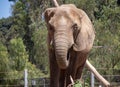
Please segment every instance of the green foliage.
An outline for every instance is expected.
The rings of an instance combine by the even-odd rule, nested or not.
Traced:
[[[78,80],[74,82],[76,83],[72,86],[75,87],[82,87],[82,85],[80,81]]]
[[[11,29],[10,29],[13,23],[12,17],[8,17],[10,18],[5,18],[7,19],[3,18],[1,19],[0,22],[0,38],[1,36],[0,40],[3,44],[7,46],[7,45],[9,41],[12,37],[14,35],[11,35],[12,31],[11,33]]]
[[[48,77],[48,74],[42,73],[44,72],[35,66],[37,65],[35,65],[30,62],[28,62],[26,67],[28,70],[28,74],[29,74],[28,78],[30,79],[34,78],[47,77]]]
[[[10,67],[9,68],[10,63],[8,57],[8,53],[6,48],[3,44],[3,43],[0,42],[0,82],[2,83],[6,82],[4,81],[7,76],[7,72],[9,71]]]
[[[29,75],[28,77],[29,79],[34,78],[40,77],[43,76],[41,77],[47,76],[39,69],[37,69],[35,65],[28,61],[28,54],[25,49],[26,48],[24,44],[23,45],[23,41],[22,38],[14,38],[16,39],[12,39],[10,42],[9,49],[10,53],[9,51],[9,60],[11,64],[10,65],[11,70],[9,72],[7,75],[7,79],[8,77],[10,81],[10,84],[13,83],[17,82],[16,83],[19,81],[12,80],[13,78],[16,79],[24,78],[23,72],[24,74],[24,69],[28,69],[28,73]]]
[[[104,46],[101,48],[93,48],[92,52],[91,53],[90,57],[93,63],[96,67],[97,68],[105,68],[108,70],[100,70],[99,72],[103,74],[107,74],[111,75],[116,73],[117,74],[114,70],[118,65],[120,61],[119,57],[120,55],[119,56],[120,40],[120,36],[119,38],[120,32],[120,25],[119,27],[120,23],[120,17],[118,17],[120,14],[120,9],[117,5],[116,1],[111,0],[105,1],[98,0],[96,4],[97,7],[95,11],[95,18],[96,18],[94,22],[94,24],[96,32],[96,37],[94,45],[99,46]],[[110,69],[113,68],[113,70]]]
[[[47,30],[43,28],[42,30],[42,28],[40,29],[35,31],[33,35],[33,38],[32,38],[35,43],[34,44],[33,52],[34,54],[34,63],[35,63],[37,67],[46,72],[46,68],[48,72],[48,58],[47,43]]]
[[[14,24],[13,23],[12,28],[15,32],[16,31],[17,34],[19,34],[17,35],[23,37],[25,34],[25,27],[27,26],[26,23],[26,15],[25,6],[21,1],[17,1],[19,2],[16,2],[16,4],[12,6],[13,12],[12,10],[13,18],[13,22]]]
[[[96,5],[95,0],[76,0],[78,1],[74,0],[66,0],[65,3],[70,4],[74,4],[79,8],[84,10],[89,16],[93,21],[94,18],[94,11],[96,7],[94,6]]]
[[[12,68],[14,71],[14,69],[19,71],[24,70],[24,68],[26,65],[26,63],[28,59],[28,55],[25,49],[25,47],[23,43],[23,40],[20,38],[14,38],[16,39],[12,39],[10,42],[9,49],[10,53],[9,51],[10,57],[10,59],[12,64]]]
[[[0,72],[7,72],[9,69],[9,64],[8,53],[6,48],[0,41]]]

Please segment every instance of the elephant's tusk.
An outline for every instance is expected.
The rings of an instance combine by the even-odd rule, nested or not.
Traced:
[[[51,40],[50,45],[51,47],[53,44],[53,40]]]
[[[70,79],[72,84],[74,84],[74,81],[71,75],[70,74]]]
[[[51,40],[49,46],[52,50],[53,48],[53,40]]]
[[[86,61],[86,65],[88,69],[90,69],[91,72],[94,73],[94,74],[98,80],[104,84],[105,86],[106,87],[110,87],[110,83],[101,76],[103,75],[100,75],[92,64],[87,60]]]

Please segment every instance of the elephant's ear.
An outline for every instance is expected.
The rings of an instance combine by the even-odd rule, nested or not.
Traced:
[[[81,24],[81,28],[79,34],[78,34],[73,46],[73,49],[76,51],[85,51],[90,52],[88,51],[92,48],[95,36],[95,34],[93,26],[89,18],[83,10],[79,9],[78,9],[77,13],[78,12],[80,16],[80,20],[79,18]]]
[[[45,10],[44,15],[46,23],[48,24],[52,16],[53,17],[54,16],[56,9],[57,8],[49,8]]]
[[[54,15],[56,10],[56,8],[47,8],[44,13],[45,23],[46,21],[48,31],[52,28],[50,25],[50,23],[49,23],[51,19]],[[48,36],[49,36],[48,39],[48,43],[50,44],[48,44],[51,50],[52,46],[53,48],[52,43],[53,41],[52,40],[53,36],[51,32],[48,32]]]

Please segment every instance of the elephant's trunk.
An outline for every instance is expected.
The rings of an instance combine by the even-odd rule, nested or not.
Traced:
[[[69,63],[69,62],[67,58],[68,51],[69,47],[69,43],[67,35],[65,32],[57,32],[59,33],[55,33],[54,40],[55,38],[55,48],[56,60],[60,69],[66,69],[68,67]]]

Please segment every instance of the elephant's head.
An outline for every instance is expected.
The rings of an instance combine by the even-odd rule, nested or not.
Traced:
[[[95,38],[93,27],[91,22],[86,14],[86,13],[81,10],[77,8],[73,5],[69,4],[70,5],[62,5],[58,7],[54,8],[48,8],[45,12],[45,20],[47,24],[49,37],[50,41],[54,46],[56,57],[57,62],[60,68],[62,69],[66,69],[69,63],[67,56],[68,53],[70,48],[72,47],[74,51],[81,51],[88,52],[91,48],[93,44],[94,36]]]

